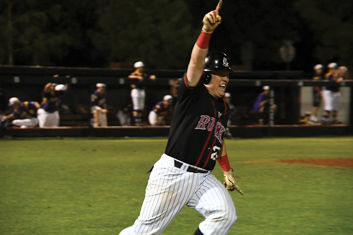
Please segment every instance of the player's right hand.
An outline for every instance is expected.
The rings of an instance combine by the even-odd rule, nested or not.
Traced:
[[[204,16],[203,20],[203,24],[202,31],[206,33],[213,33],[213,32],[218,26],[221,23],[222,19],[220,15],[219,17],[219,11],[222,5],[222,0],[220,0],[215,10],[208,13]]]

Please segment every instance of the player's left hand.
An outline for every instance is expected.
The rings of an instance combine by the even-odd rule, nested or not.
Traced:
[[[230,171],[225,171],[224,174],[224,181],[225,179],[224,185],[227,190],[232,191],[236,190],[237,191],[241,194],[243,195],[244,194],[242,190],[241,190],[237,184],[237,181],[234,175],[233,169],[228,170]]]

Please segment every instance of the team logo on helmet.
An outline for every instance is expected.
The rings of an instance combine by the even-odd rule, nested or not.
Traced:
[[[229,67],[229,65],[228,61],[226,57],[223,57],[223,66],[225,67]]]
[[[229,65],[228,61],[226,57],[223,57],[223,66],[225,67],[229,67]]]

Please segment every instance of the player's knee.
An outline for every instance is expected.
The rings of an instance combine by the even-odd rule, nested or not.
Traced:
[[[224,225],[222,226],[230,227],[236,222],[237,218],[236,212],[235,208],[229,208],[219,211],[219,213],[215,214],[215,216],[211,219],[214,220],[216,222],[218,221],[222,223]]]

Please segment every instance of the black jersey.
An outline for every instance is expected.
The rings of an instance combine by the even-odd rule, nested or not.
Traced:
[[[205,86],[201,83],[195,87],[189,87],[187,83],[186,74],[184,76],[184,82],[181,82],[178,92],[178,100],[174,112],[174,114],[169,133],[169,137],[165,153],[172,157],[192,165],[209,170],[213,169],[215,165],[217,155],[222,146],[228,119],[228,105],[224,102],[223,98],[217,99],[213,98],[208,92]]]

